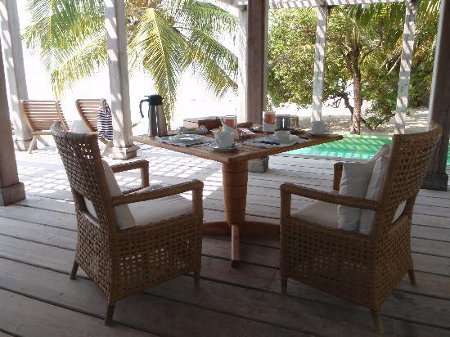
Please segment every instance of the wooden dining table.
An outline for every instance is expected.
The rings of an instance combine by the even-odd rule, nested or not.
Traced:
[[[301,136],[303,142],[290,145],[267,148],[247,144],[243,142],[238,142],[238,150],[234,152],[217,152],[212,149],[210,144],[202,144],[190,146],[181,146],[165,143],[152,137],[145,135],[133,136],[131,140],[152,146],[163,148],[182,153],[202,158],[219,162],[222,164],[222,168],[224,199],[226,219],[210,222],[203,223],[203,233],[206,235],[231,235],[231,265],[236,268],[239,264],[240,256],[240,235],[269,235],[274,236],[279,235],[279,224],[272,224],[264,222],[246,221],[245,217],[246,211],[246,204],[248,177],[248,160],[263,158],[267,156],[338,140],[344,138],[340,135],[333,134],[322,136],[314,136],[306,134]],[[266,136],[263,134],[257,134],[256,137],[261,136]]]

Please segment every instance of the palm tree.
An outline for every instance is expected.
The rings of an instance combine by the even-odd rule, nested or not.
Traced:
[[[184,71],[189,67],[206,82],[208,87],[218,96],[223,95],[227,90],[236,88],[237,59],[233,53],[225,47],[222,37],[235,35],[237,19],[224,10],[210,3],[196,0],[127,0],[125,5],[130,71],[144,71],[150,74],[157,90],[165,99],[166,109],[169,119],[174,105],[177,87]],[[31,14],[32,22],[25,32],[24,38],[29,48],[39,47],[44,65],[50,74],[54,93],[59,96],[76,81],[90,76],[107,63],[106,33],[104,27],[104,0],[28,0],[28,9]]]

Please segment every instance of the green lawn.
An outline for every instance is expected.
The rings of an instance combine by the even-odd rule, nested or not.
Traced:
[[[321,156],[342,158],[351,159],[369,159],[374,155],[383,144],[391,144],[391,136],[367,136],[345,135],[343,140],[334,142],[327,143],[315,146],[288,152],[288,154],[301,155]],[[447,161],[447,165],[450,165],[450,146],[449,148],[449,155]]]

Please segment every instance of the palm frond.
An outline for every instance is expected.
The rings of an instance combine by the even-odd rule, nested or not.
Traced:
[[[236,56],[220,43],[204,31],[199,29],[192,30],[188,45],[189,49],[188,55],[194,66],[194,70],[198,72],[203,79],[207,84],[208,89],[212,90],[216,95],[220,97],[229,89],[236,90],[237,86],[235,82],[237,70],[237,60]]]
[[[191,65],[207,83],[208,87],[219,95],[228,89],[237,86],[234,82],[237,66],[236,58],[223,44],[225,34],[234,36],[237,24],[236,18],[213,4],[196,0],[126,0],[126,17],[131,69],[139,67],[149,73],[154,80],[156,89],[165,97],[166,111],[170,114],[175,101],[176,90],[183,72]],[[28,47],[33,48],[38,47],[47,70],[51,75],[53,88],[58,96],[75,81],[89,76],[107,61],[104,24],[104,0],[28,0],[28,7],[33,21],[26,30],[23,37]]]
[[[103,1],[95,0],[84,0],[80,1],[74,0],[30,0],[28,5],[32,18],[32,23],[26,30],[23,37],[28,47],[34,47],[38,46],[45,52],[55,48],[64,48],[80,42],[84,37],[94,33],[104,27],[104,6]]]
[[[182,73],[186,68],[187,64],[185,59],[186,41],[185,37],[178,32],[153,8],[149,8],[136,28],[135,35],[131,37],[130,47],[131,57],[133,65],[139,64],[151,74],[155,82],[155,86],[159,93],[165,97],[165,103],[169,105],[167,111],[174,103],[177,86]]]
[[[106,43],[106,36],[102,30],[95,35],[83,41],[83,43],[70,49],[63,49],[47,55],[44,59],[44,63],[50,71],[53,90],[58,98],[64,90],[71,87],[76,81],[92,76],[96,71],[107,64]]]
[[[211,3],[204,2],[193,0],[185,0],[182,9],[176,17],[178,22],[182,22],[186,29],[190,29],[194,28],[198,30],[202,30],[210,34],[217,34],[216,37],[225,34],[234,36],[236,32],[238,22],[237,18],[221,8]]]

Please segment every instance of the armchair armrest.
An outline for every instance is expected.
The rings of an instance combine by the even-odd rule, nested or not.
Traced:
[[[334,168],[334,169],[333,190],[339,191],[341,179],[342,177],[343,167],[343,163],[341,162],[335,163]]]
[[[146,160],[138,160],[132,162],[119,164],[111,165],[111,168],[114,173],[117,173],[131,170],[140,168],[141,170],[141,181],[142,187],[139,188],[144,188],[149,186],[149,162]],[[128,193],[130,192],[132,191],[128,191]],[[134,191],[135,189],[131,190]]]
[[[168,187],[164,187],[153,190],[140,193],[129,194],[121,196],[113,197],[112,202],[113,206],[132,203],[149,200],[162,198],[167,196],[174,195],[189,191],[193,191],[193,209],[195,213],[199,214],[203,212],[202,204],[203,182],[196,180],[191,181],[174,185]]]
[[[336,194],[305,187],[300,186],[290,183],[286,183],[281,185],[281,192],[287,194],[292,194],[306,197],[308,198],[341,205],[352,207],[368,209],[375,210],[379,210],[379,205],[377,201],[366,199],[358,198]]]

